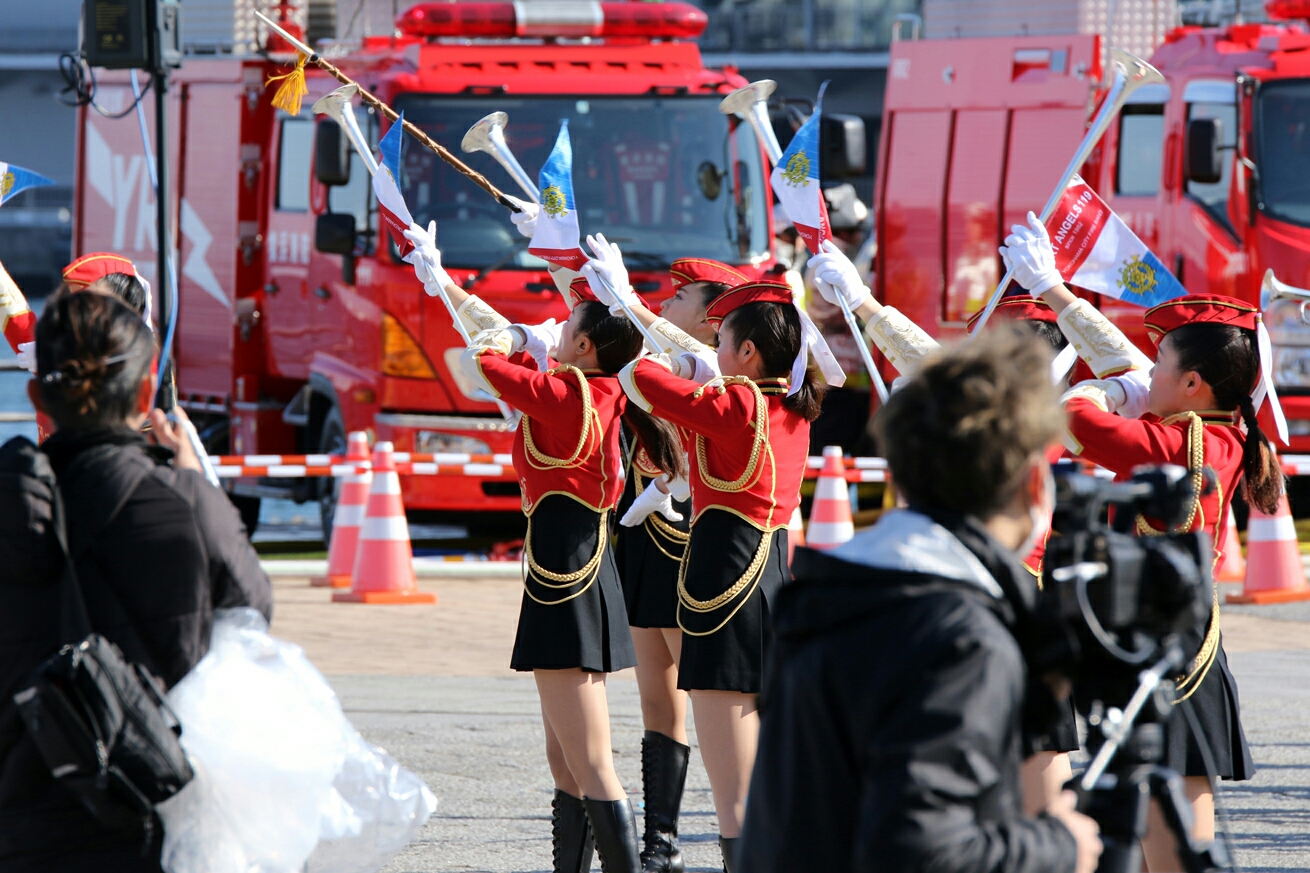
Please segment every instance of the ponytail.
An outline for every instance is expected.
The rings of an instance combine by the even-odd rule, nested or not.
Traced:
[[[1274,451],[1261,429],[1251,397],[1245,396],[1240,403],[1241,414],[1247,429],[1243,452],[1243,494],[1249,504],[1267,515],[1277,514],[1284,487],[1283,475]]]
[[[819,380],[815,367],[811,365],[806,368],[801,386],[796,392],[784,398],[781,404],[787,409],[801,416],[808,422],[812,422],[818,418],[822,408],[822,400],[826,392],[826,385]]]
[[[671,478],[687,479],[688,471],[687,461],[676,430],[672,424],[654,416],[629,401],[621,418],[633,432],[652,463]]]

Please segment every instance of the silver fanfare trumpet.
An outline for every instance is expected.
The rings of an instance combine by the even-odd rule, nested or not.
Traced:
[[[1292,286],[1277,279],[1272,269],[1267,269],[1262,280],[1261,291],[1261,308],[1265,310],[1273,301],[1284,300],[1291,300],[1299,303],[1299,315],[1303,323],[1310,325],[1310,319],[1307,315],[1307,306],[1310,302],[1310,290],[1303,289]]]
[[[504,129],[508,121],[507,113],[498,111],[490,114],[480,120],[469,129],[463,138],[461,146],[464,153],[484,152],[492,156],[510,175],[528,197],[535,203],[540,203],[538,189],[509,148],[504,136]]]
[[[719,107],[721,112],[727,115],[738,114],[745,118],[751,125],[765,148],[771,164],[776,166],[783,153],[772,126],[767,109],[767,100],[776,88],[776,81],[764,79],[749,84],[733,92],[722,100]]]
[[[311,111],[315,114],[324,114],[330,116],[342,127],[357,153],[364,162],[371,176],[377,172],[378,164],[359,125],[351,102],[359,90],[357,85],[345,85],[330,92],[314,103]]]
[[[356,84],[348,84],[331,91],[313,104],[311,112],[330,116],[342,127],[357,153],[363,161],[371,177],[381,169],[357,121],[352,103],[353,98],[360,92]],[[442,290],[440,296],[452,319],[454,325],[466,346],[471,344],[471,339],[446,292]],[[506,421],[515,423],[517,419],[515,414],[503,400],[495,399],[495,403]]]
[[[1120,49],[1111,49],[1112,80],[1105,98],[1092,121],[1083,139],[1039,216],[1039,220],[1044,222],[1050,218],[1071,180],[1080,170],[1116,115],[1134,92],[1143,86],[1164,83],[1165,77],[1146,61]],[[973,330],[973,335],[977,335],[988,320],[1012,278],[1013,271],[1008,269],[991,296]]]

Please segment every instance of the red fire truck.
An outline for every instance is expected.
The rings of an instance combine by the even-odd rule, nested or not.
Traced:
[[[210,451],[249,454],[343,451],[347,431],[361,430],[411,452],[508,453],[513,435],[494,405],[464,381],[456,363],[462,344],[440,299],[427,298],[385,234],[381,234],[364,164],[344,153],[332,119],[312,117],[308,105],[338,84],[309,67],[306,107],[295,117],[272,109],[265,81],[287,66],[293,55],[189,57],[173,77],[170,98],[173,217],[179,230],[180,301],[176,353],[179,401],[195,420]],[[732,70],[707,70],[693,41],[707,19],[690,4],[569,1],[546,3],[476,2],[419,4],[398,19],[395,37],[370,37],[351,50],[323,48],[337,66],[453,151],[473,123],[496,110],[509,113],[507,141],[530,174],[546,159],[562,119],[568,119],[575,157],[574,180],[583,233],[600,230],[623,246],[637,289],[658,299],[669,291],[666,265],[678,256],[701,256],[738,264],[754,275],[771,265],[770,200],[764,156],[750,126],[719,113],[721,97],[746,82]],[[568,314],[542,261],[530,256],[502,206],[412,139],[405,146],[402,190],[417,222],[437,221],[439,244],[452,277],[514,321],[535,322]],[[74,249],[125,252],[153,279],[154,209],[136,117],[114,120],[84,108],[79,121]],[[412,513],[468,524],[470,511],[519,512],[518,483],[474,478],[404,478],[404,502]],[[316,480],[239,480],[234,493],[248,514],[261,496],[320,498]],[[101,75],[96,103],[108,110],[131,106],[125,77]],[[489,155],[463,156],[508,192],[521,194]],[[374,144],[380,134],[378,117],[361,109],[356,116]],[[320,493],[330,521],[331,489]]]
[[[877,184],[877,295],[937,334],[959,334],[967,318],[984,304],[1003,271],[996,247],[1029,210],[1040,211],[1078,143],[1103,88],[1102,39],[1094,34],[1005,38],[901,41],[892,45]],[[1168,83],[1137,90],[1084,168],[1083,176],[1193,293],[1222,293],[1261,303],[1261,276],[1271,267],[1280,281],[1310,287],[1310,33],[1300,22],[1175,28],[1149,58]],[[1283,400],[1295,452],[1310,451],[1310,333],[1294,301],[1273,301],[1265,311],[1275,349],[1275,380]],[[1099,306],[1145,348],[1140,308],[1103,297]],[[1310,2],[1269,4],[1282,18],[1310,17]]]

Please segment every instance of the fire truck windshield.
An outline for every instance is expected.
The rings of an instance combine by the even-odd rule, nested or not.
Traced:
[[[1261,196],[1264,211],[1272,217],[1304,226],[1310,226],[1310,150],[1310,80],[1273,81],[1260,87],[1255,115]]]
[[[396,100],[396,108],[435,139],[456,152],[465,133],[476,121],[497,110],[509,113],[505,139],[533,180],[555,143],[561,120],[568,119],[573,153],[574,196],[583,236],[600,231],[622,248],[631,268],[660,268],[678,257],[695,256],[739,264],[766,254],[769,242],[764,199],[768,186],[758,144],[750,125],[733,123],[717,109],[720,98],[558,98],[470,98],[407,94]],[[527,242],[514,229],[508,212],[465,177],[429,151],[410,142],[405,145],[402,190],[417,222],[437,221],[437,240],[447,266],[472,268],[543,268],[545,263],[527,253]],[[460,156],[507,193],[525,200],[526,196],[490,155],[480,152]]]

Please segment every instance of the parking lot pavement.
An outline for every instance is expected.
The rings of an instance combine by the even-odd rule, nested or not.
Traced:
[[[273,633],[301,644],[336,687],[349,716],[366,737],[384,747],[426,780],[440,799],[438,810],[417,840],[385,869],[391,873],[455,871],[550,871],[549,810],[552,786],[544,755],[534,682],[507,669],[521,589],[514,580],[421,579],[420,586],[439,595],[437,606],[371,607],[330,603],[330,592],[308,588],[304,580],[278,579]],[[1223,615],[1224,640],[1239,687],[1244,720],[1259,771],[1254,781],[1225,785],[1222,796],[1229,811],[1241,870],[1253,873],[1310,869],[1310,690],[1310,623],[1274,619],[1246,610]],[[681,825],[689,872],[720,871],[716,820],[693,729],[691,763]],[[640,716],[636,684],[627,670],[610,678],[609,687],[616,767],[635,804],[640,801]]]

